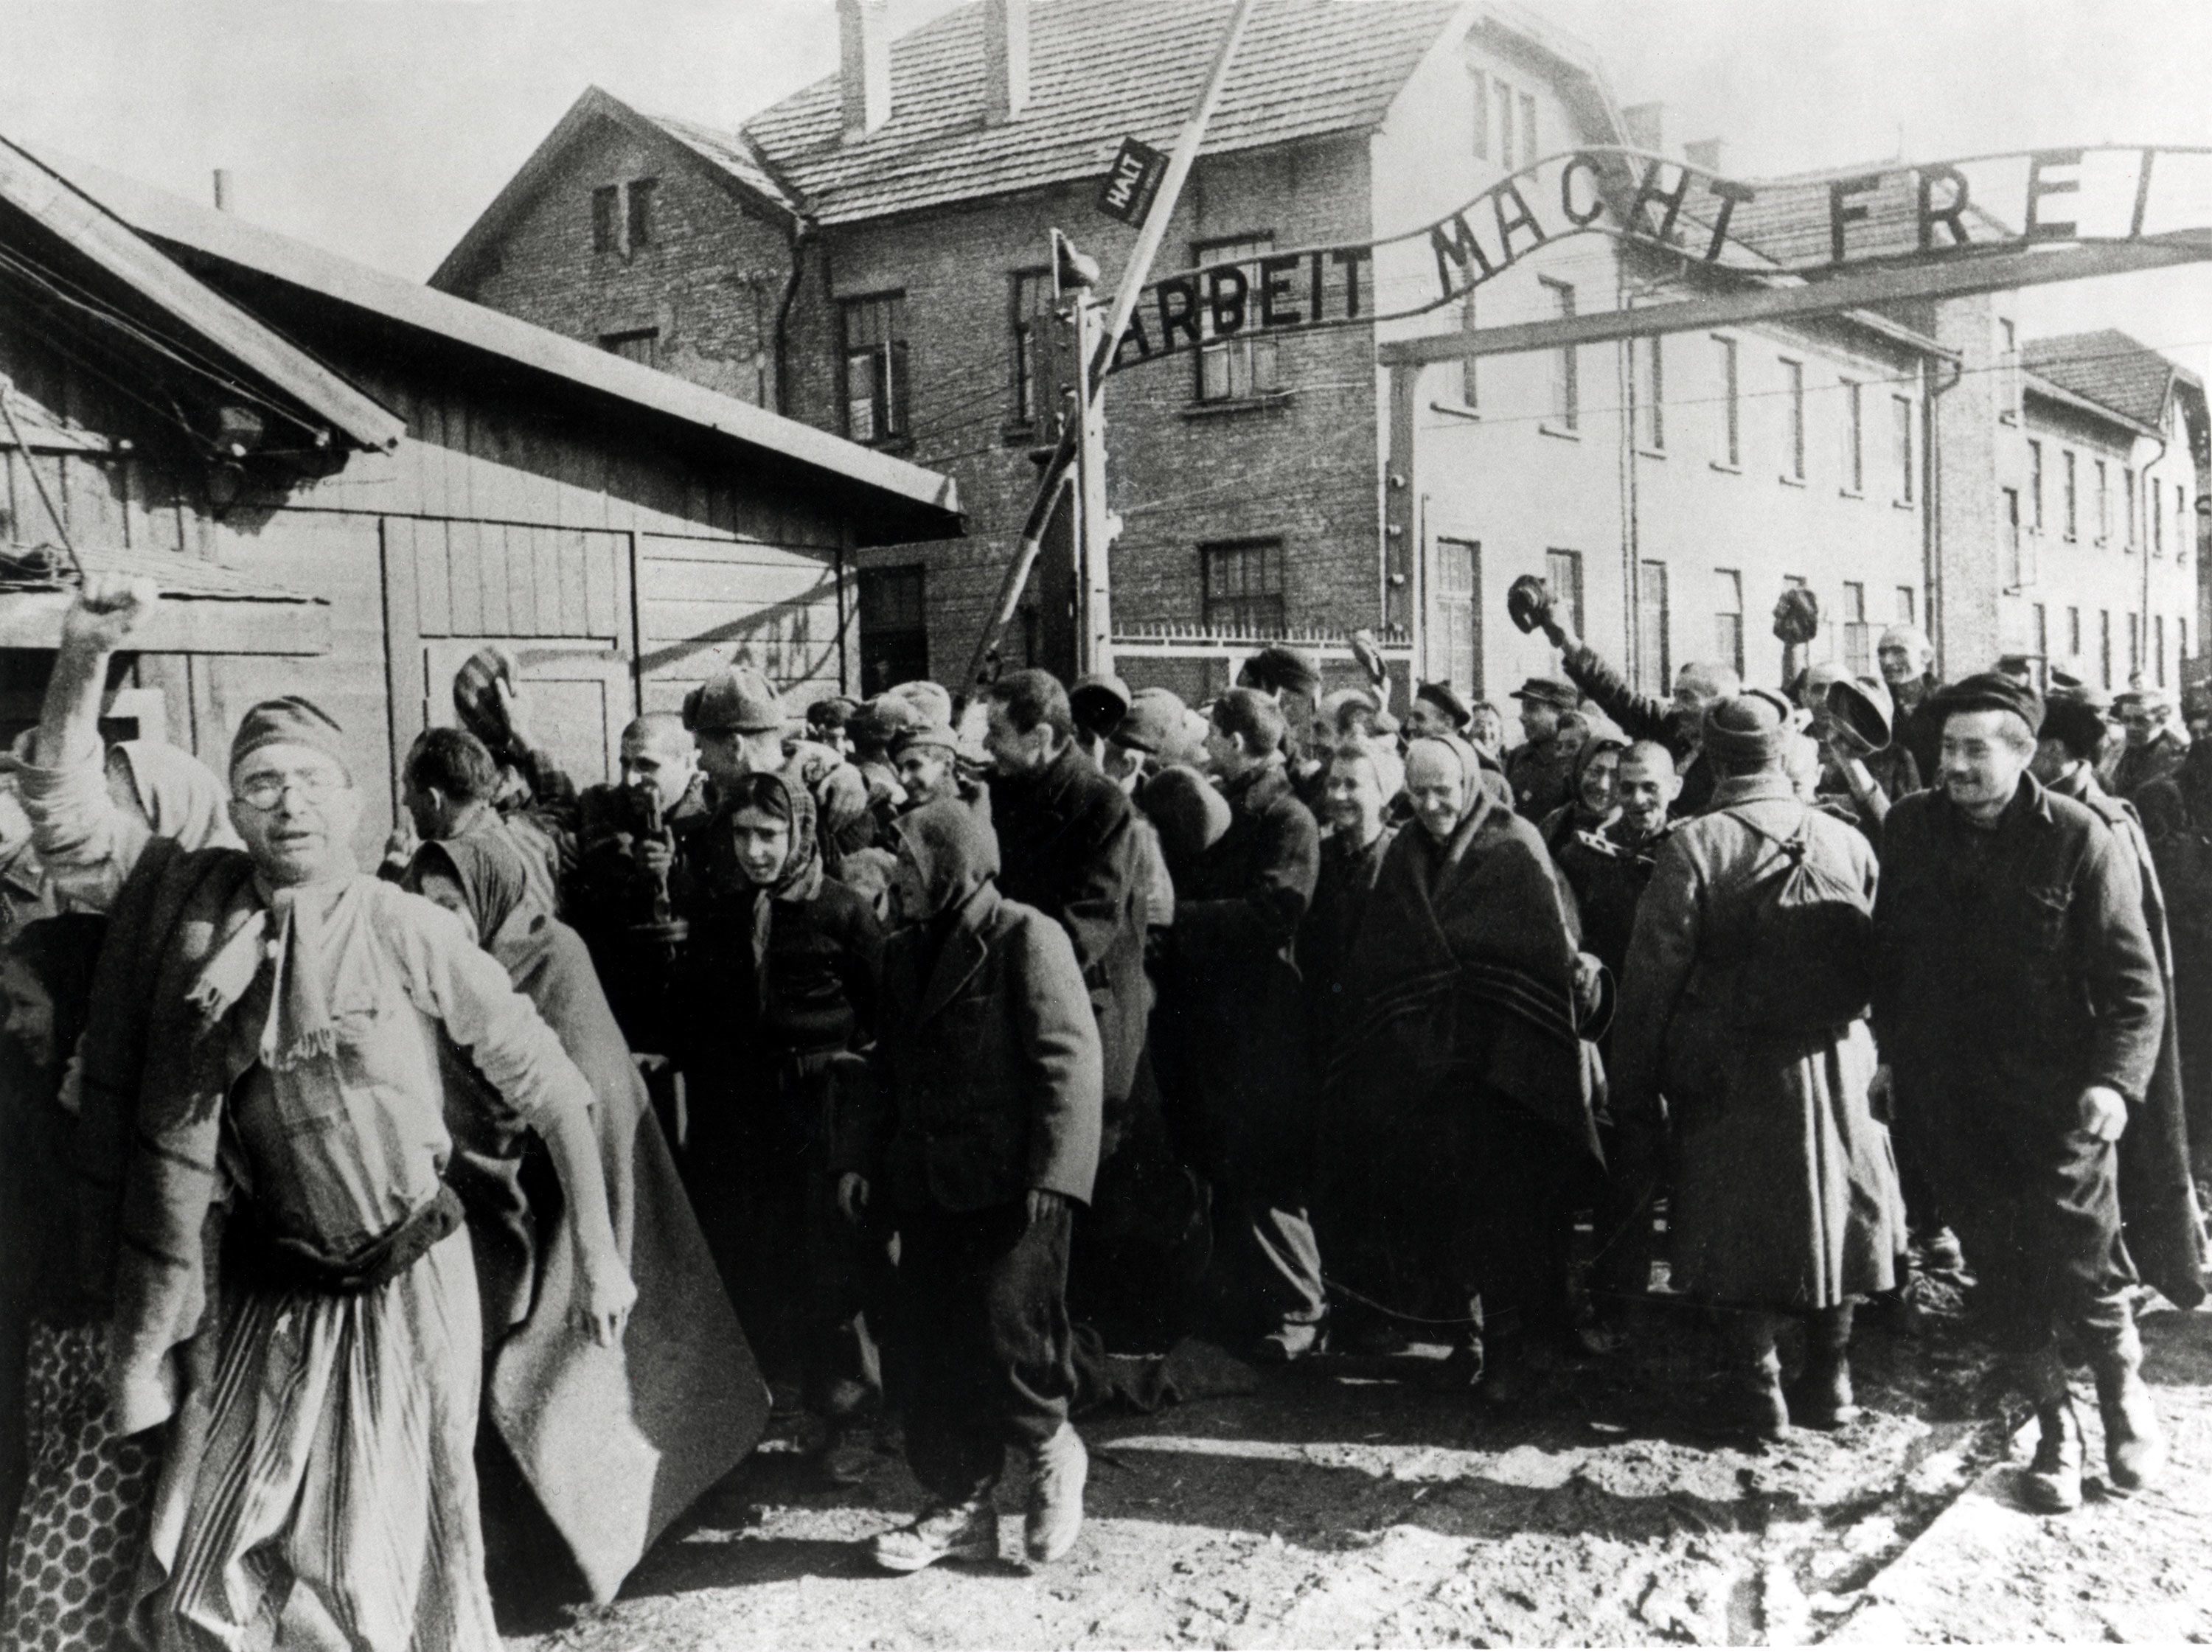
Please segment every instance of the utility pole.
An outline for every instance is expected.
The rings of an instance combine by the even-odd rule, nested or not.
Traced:
[[[1074,311],[1076,343],[1077,416],[1080,423],[1077,459],[1078,492],[1078,672],[1109,673],[1115,670],[1110,604],[1109,551],[1122,524],[1107,507],[1105,419],[1103,398],[1093,395],[1094,361],[1105,322],[1103,308],[1087,290],[1078,289]]]
[[[1238,0],[1217,50],[1200,100],[1183,127],[1116,290],[1110,311],[1081,370],[1082,408],[1087,411],[1129,322],[1225,82],[1231,64],[1255,7],[1257,0]],[[1055,507],[1075,469],[1088,418],[1079,417],[1067,423],[1041,478],[1037,493],[991,614],[970,657],[969,681],[979,681],[1003,629],[1015,610]],[[1100,550],[1098,579],[1103,592],[1104,552]],[[1097,516],[1103,525],[1103,470],[1099,468],[1101,508]],[[1089,635],[1087,612],[1083,636]]]

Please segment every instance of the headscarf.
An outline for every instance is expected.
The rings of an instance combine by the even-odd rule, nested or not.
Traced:
[[[1626,754],[1631,743],[1625,738],[1610,728],[1600,727],[1592,730],[1577,752],[1572,765],[1572,780],[1569,808],[1573,816],[1584,823],[1588,822],[1588,812],[1582,799],[1582,787],[1589,768],[1598,755],[1607,751]],[[1613,813],[1619,811],[1616,803]]]
[[[1455,823],[1455,832],[1486,804],[1491,795],[1483,780],[1483,765],[1473,744],[1456,734],[1434,734],[1422,736],[1407,744],[1407,762],[1408,768],[1413,753],[1424,744],[1435,744],[1448,750],[1461,768],[1463,781],[1462,811]],[[1431,836],[1425,828],[1421,835]]]
[[[816,829],[816,807],[811,791],[804,784],[795,785],[783,774],[763,771],[747,775],[732,788],[725,806],[725,819],[732,821],[739,811],[756,811],[789,823],[790,848],[782,869],[767,892],[772,900],[803,903],[818,895],[823,876]]]
[[[52,1004],[52,1050],[58,1072],[75,1049],[89,1017],[94,971],[107,926],[105,917],[87,914],[71,914],[32,921],[15,933],[8,943],[4,953],[21,964],[45,990]]]
[[[1328,754],[1331,761],[1344,759],[1365,762],[1373,771],[1385,809],[1405,788],[1405,764],[1392,744],[1381,739],[1347,737],[1335,743]]]
[[[959,910],[979,889],[996,877],[1000,868],[996,838],[980,823],[972,810],[957,799],[943,799],[927,804],[896,820],[894,829],[919,870],[925,911],[910,915],[927,922]]]
[[[409,869],[405,885],[418,893],[425,874],[442,872],[457,882],[482,948],[493,954],[514,974],[534,935],[542,932],[552,914],[532,890],[528,863],[520,847],[501,834],[480,833],[422,843]]]
[[[228,817],[228,790],[221,779],[204,763],[180,749],[159,740],[133,739],[118,743],[113,749],[127,766],[135,793],[155,835],[175,839],[186,850],[218,847],[236,848],[242,847]]]

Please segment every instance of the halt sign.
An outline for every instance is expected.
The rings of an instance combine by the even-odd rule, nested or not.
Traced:
[[[1149,210],[1164,175],[1168,156],[1131,136],[1124,138],[1097,199],[1098,210],[1133,228],[1141,222]]]

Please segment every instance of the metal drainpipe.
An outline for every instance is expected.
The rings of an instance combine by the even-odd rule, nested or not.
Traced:
[[[2145,539],[2140,549],[2142,563],[2142,594],[2136,640],[2134,673],[2150,681],[2154,674],[2144,671],[2144,657],[2149,646],[2152,629],[2150,606],[2150,563],[2157,525],[2148,522]],[[2170,446],[2161,422],[2157,455],[2142,468],[2140,493],[2148,506],[2152,490],[2151,472],[2167,454]]]
[[[1642,611],[1638,582],[1639,555],[1639,523],[1633,375],[1634,337],[1622,340],[1616,354],[1618,386],[1616,403],[1620,427],[1622,537],[1627,676],[1644,693],[1665,697],[1671,685],[1644,683],[1640,677]],[[1625,283],[1617,291],[1616,307],[1624,311],[1633,308],[1632,295]]]
[[[1939,495],[1941,468],[1937,459],[1938,437],[1937,398],[1960,384],[1965,374],[1963,355],[1950,357],[1953,372],[1949,382],[1939,384],[1923,369],[1924,435],[1922,459],[1923,475],[1923,577],[1927,596],[1926,632],[1935,650],[1934,669],[1940,681],[1947,676],[1943,637],[1945,606]]]
[[[804,276],[804,251],[812,238],[810,229],[803,222],[794,222],[789,239],[791,258],[790,273],[779,301],[774,326],[773,353],[775,376],[774,411],[787,416],[790,411],[787,373],[787,325],[789,314]]]

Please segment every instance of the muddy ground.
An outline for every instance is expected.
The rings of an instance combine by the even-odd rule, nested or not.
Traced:
[[[1093,1452],[1089,1526],[1069,1559],[1032,1576],[1019,1564],[1020,1474],[1006,1477],[1000,1562],[893,1579],[872,1572],[858,1544],[916,1508],[920,1493],[900,1462],[883,1456],[860,1488],[822,1490],[794,1456],[770,1443],[650,1555],[611,1607],[544,1610],[507,1624],[518,1649],[617,1652],[634,1648],[1279,1646],[1600,1643],[1799,1643],[1834,1636],[1851,1640],[2212,1637],[2212,1315],[2154,1315],[2149,1369],[2175,1433],[2179,1469],[2164,1488],[2126,1502],[2098,1497],[2070,1522],[2039,1520],[2017,1509],[2005,1463],[2021,1407],[1994,1388],[1971,1328],[1941,1302],[1911,1325],[1867,1324],[1856,1350],[1864,1418],[1832,1436],[1802,1431],[1778,1449],[1745,1449],[1712,1430],[1702,1400],[1711,1377],[1705,1327],[1680,1306],[1648,1309],[1627,1351],[1558,1370],[1532,1401],[1503,1412],[1436,1385],[1441,1348],[1389,1359],[1320,1358],[1265,1375],[1255,1394],[1084,1423]]]

